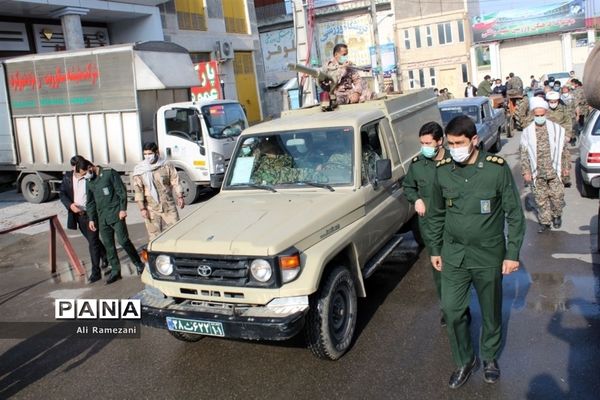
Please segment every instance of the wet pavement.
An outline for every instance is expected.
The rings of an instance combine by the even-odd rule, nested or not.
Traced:
[[[359,300],[356,339],[350,351],[338,362],[321,361],[311,355],[300,337],[286,342],[252,342],[206,338],[194,344],[176,341],[165,331],[144,327],[139,339],[82,339],[74,337],[56,338],[50,328],[26,339],[0,339],[0,398],[81,398],[92,394],[102,398],[284,398],[305,399],[326,398],[371,399],[598,399],[600,394],[600,257],[597,252],[597,223],[598,199],[582,199],[576,188],[567,189],[563,228],[544,235],[536,234],[535,213],[527,211],[528,227],[521,254],[522,269],[504,279],[504,342],[499,362],[503,376],[495,386],[483,383],[481,367],[461,389],[452,392],[446,385],[453,368],[446,332],[439,325],[440,313],[426,252],[420,252],[410,235],[367,283],[367,298]],[[74,297],[95,298],[126,298],[143,288],[131,265],[124,264],[124,279],[110,286],[99,282],[89,286],[69,268],[63,250],[58,251],[59,272],[51,277],[47,260],[48,233],[42,227],[27,231],[0,236],[0,321],[52,321],[54,316],[53,299]],[[0,220],[15,219],[15,214],[25,214],[19,206],[39,213],[60,211],[61,204],[23,205],[10,193],[0,193]],[[129,222],[131,236],[136,246],[144,245],[145,231],[135,207],[131,207]],[[518,184],[522,187],[516,161],[518,140],[516,136],[510,140],[501,152],[513,167]],[[87,244],[76,232],[70,232],[73,243],[81,258],[86,262]],[[480,315],[476,302],[472,302],[473,336],[479,332]],[[522,189],[525,202],[528,190]]]

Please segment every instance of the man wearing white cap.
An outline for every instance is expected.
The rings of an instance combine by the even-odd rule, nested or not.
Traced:
[[[569,154],[565,129],[558,124],[547,119],[548,103],[540,97],[535,97],[530,100],[530,109],[535,120],[523,130],[520,145],[521,167],[524,181],[528,184],[532,184],[535,200],[537,204],[539,225],[538,233],[543,233],[550,230],[551,225],[556,229],[560,228],[562,223],[562,210],[564,206],[564,187],[562,181],[564,177],[569,175]]]

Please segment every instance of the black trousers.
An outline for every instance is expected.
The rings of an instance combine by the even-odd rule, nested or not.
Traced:
[[[89,230],[88,224],[89,220],[86,212],[81,214],[76,214],[76,219],[79,229],[88,242],[90,255],[92,264],[92,275],[100,275],[100,264],[102,260],[106,260],[106,251],[104,246],[100,240],[98,230],[94,231]]]

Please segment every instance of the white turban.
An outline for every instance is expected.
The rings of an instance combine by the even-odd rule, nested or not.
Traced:
[[[548,110],[549,107],[547,102],[543,99],[543,98],[535,96],[537,97],[532,97],[530,100],[530,107],[529,107],[532,111],[537,108],[542,108],[546,110]]]
[[[548,101],[553,100],[551,101],[556,101],[560,99],[560,94],[557,92],[553,91],[546,93],[546,100]]]

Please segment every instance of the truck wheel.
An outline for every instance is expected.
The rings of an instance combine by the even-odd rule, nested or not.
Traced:
[[[357,311],[357,299],[354,281],[348,269],[342,266],[338,266],[331,271],[317,293],[310,298],[310,309],[308,313],[305,329],[306,338],[308,346],[314,355],[322,359],[335,360],[339,359],[350,347],[355,330]]]
[[[501,131],[502,130],[498,129],[496,140],[494,144],[491,149],[491,152],[496,153],[500,152],[501,148],[502,148],[501,135]]]
[[[198,196],[199,192],[197,185],[194,183],[184,171],[178,171],[179,182],[183,190],[184,200],[185,204],[189,205],[195,202]]]
[[[189,342],[196,342],[204,338],[204,336],[203,335],[187,333],[174,331],[169,331],[170,334],[177,339],[182,341]]]
[[[42,178],[35,174],[30,174],[25,176],[21,182],[21,190],[25,198],[28,202],[37,204],[45,202],[49,199],[50,195],[50,189],[48,183],[43,180]]]

